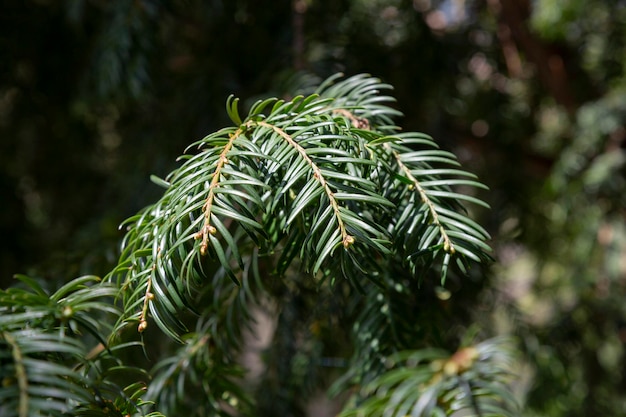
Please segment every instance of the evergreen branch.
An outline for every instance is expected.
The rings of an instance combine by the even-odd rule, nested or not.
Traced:
[[[201,152],[183,156],[184,164],[158,183],[167,188],[162,198],[143,213],[131,219],[119,265],[108,278],[117,276],[124,300],[125,312],[121,322],[139,320],[139,329],[146,329],[148,311],[169,336],[179,337],[175,327],[186,331],[177,318],[178,312],[194,308],[195,289],[208,285],[204,279],[213,276],[212,288],[221,293],[225,288],[218,278],[225,274],[240,286],[248,252],[256,247],[266,256],[278,250],[276,270],[281,275],[296,260],[301,260],[307,270],[315,274],[322,268],[325,277],[337,274],[352,278],[356,271],[376,280],[372,272],[380,270],[380,254],[390,255],[390,262],[407,261],[414,276],[424,273],[441,248],[445,254],[441,262],[443,282],[452,255],[481,261],[486,249],[485,231],[459,212],[461,199],[478,200],[450,191],[450,185],[481,186],[477,181],[445,177],[457,176],[467,177],[465,171],[430,168],[429,163],[457,164],[452,154],[437,150],[415,151],[407,147],[414,144],[434,146],[432,139],[416,134],[393,134],[397,129],[390,121],[398,112],[381,103],[394,100],[378,92],[391,87],[369,76],[359,75],[337,83],[332,80],[309,97],[299,96],[288,102],[269,99],[255,103],[245,118],[240,117],[236,99],[229,97],[226,107],[228,115],[237,126],[218,130],[194,144]],[[359,245],[351,250],[339,252],[339,262],[327,262],[339,245],[349,249],[358,241]],[[421,270],[415,261],[418,257],[424,261]],[[271,105],[268,115],[261,113]]]
[[[371,416],[376,417],[402,417],[408,415],[419,417],[428,417],[436,415],[448,415],[452,412],[465,411],[478,417],[490,415],[513,416],[518,404],[510,391],[509,385],[512,377],[512,353],[510,343],[503,339],[491,339],[475,345],[461,348],[451,356],[438,349],[425,349],[414,351],[404,351],[391,356],[385,361],[390,369],[362,388],[362,393],[366,399],[356,407],[344,410],[339,417]]]
[[[258,236],[264,233],[255,219],[257,209],[248,207],[260,207],[262,200],[254,189],[268,187],[258,179],[246,174],[253,166],[243,164],[260,155],[253,144],[241,136],[242,130],[223,129],[196,143],[202,150],[198,155],[182,157],[187,160],[179,169],[172,172],[164,182],[167,188],[161,200],[138,216],[129,219],[129,230],[123,242],[123,250],[118,267],[109,274],[108,281],[117,278],[124,298],[125,314],[119,319],[122,327],[128,320],[139,321],[138,331],[146,330],[148,310],[162,329],[173,338],[179,339],[179,331],[187,331],[175,315],[184,309],[194,310],[193,299],[196,295],[191,289],[207,276],[204,271],[206,262],[201,259],[211,247],[212,258],[216,258],[224,270],[235,283],[240,284],[229,264],[234,257],[243,268],[240,252],[247,236],[262,246]],[[190,245],[192,240],[201,240],[198,245]],[[221,221],[221,216],[228,217],[233,220]],[[238,233],[238,229],[244,229],[247,233]],[[187,292],[182,289],[186,284]]]
[[[387,143],[382,145],[395,157],[395,162],[399,167],[403,174],[410,180],[411,184],[419,195],[421,202],[427,206],[432,221],[440,231],[441,238],[443,239],[443,250],[450,254],[454,254],[456,251],[455,247],[442,223],[440,222],[438,213],[433,202],[429,197],[426,191],[420,183],[420,181],[414,176],[409,168],[402,162],[400,154],[396,151]]]
[[[232,359],[232,353],[218,344],[214,337],[212,326],[216,324],[212,318],[204,324],[201,320],[197,332],[187,335],[185,344],[181,346],[171,355],[158,362],[151,371],[153,378],[149,385],[145,398],[156,402],[166,414],[170,414],[186,412],[190,415],[217,415],[226,417],[232,415],[229,411],[236,410],[245,412],[250,405],[250,401],[243,389],[235,383],[235,379],[243,375],[242,371]]]
[[[354,243],[355,239],[347,231],[339,209],[339,205],[332,190],[330,188],[319,166],[311,160],[305,149],[301,146],[288,134],[285,131],[274,125],[263,121],[255,122],[248,122],[249,127],[256,125],[270,129],[277,133],[281,137],[294,149],[296,150],[302,159],[306,162],[313,172],[313,177],[320,185],[323,189],[331,205],[338,224],[338,228],[340,232],[342,244],[346,250]]]
[[[220,130],[195,143],[199,153],[180,157],[184,162],[164,180],[152,179],[166,190],[158,201],[128,221],[119,262],[103,284],[88,286],[96,277],[80,277],[50,295],[26,276],[21,279],[31,290],[0,294],[0,321],[0,347],[12,354],[2,353],[2,371],[9,370],[16,378],[0,388],[0,399],[17,397],[18,417],[24,417],[45,405],[61,412],[74,411],[93,416],[104,415],[103,408],[129,415],[141,411],[144,376],[123,389],[103,377],[108,371],[127,370],[113,355],[116,346],[107,345],[108,328],[89,312],[111,313],[119,318],[114,336],[129,322],[138,322],[137,333],[146,331],[150,317],[163,332],[181,343],[176,353],[156,363],[146,396],[175,414],[194,410],[207,415],[230,415],[232,410],[246,412],[249,404],[245,391],[231,378],[243,375],[235,362],[242,345],[242,330],[253,318],[250,308],[263,288],[263,273],[274,267],[280,278],[299,261],[319,280],[296,284],[297,292],[315,287],[328,276],[332,286],[342,273],[364,296],[355,322],[355,360],[347,374],[361,389],[360,396],[368,398],[354,410],[346,410],[342,416],[429,416],[462,409],[479,414],[506,408],[512,402],[502,375],[510,373],[509,364],[500,362],[501,347],[488,343],[464,348],[451,355],[432,349],[391,355],[399,350],[413,347],[424,330],[416,330],[412,321],[419,309],[427,310],[415,294],[421,293],[415,276],[434,270],[444,281],[449,262],[483,261],[488,233],[464,214],[460,201],[484,202],[451,190],[455,186],[483,186],[462,169],[434,168],[429,164],[459,165],[452,154],[437,149],[413,150],[412,145],[437,147],[431,139],[419,134],[393,134],[397,129],[390,119],[399,113],[383,103],[394,100],[378,92],[391,87],[364,74],[334,84],[334,78],[319,88],[319,95],[299,96],[288,102],[271,99],[256,103],[243,120],[232,95],[225,106],[235,126]],[[77,329],[86,330],[100,342],[97,354],[86,353]],[[180,313],[198,312],[196,332],[190,334]],[[124,312],[106,303],[119,290]],[[341,297],[346,295],[342,287],[329,287]],[[431,265],[444,249],[441,265]],[[99,396],[101,386],[108,390],[105,401]],[[359,283],[358,276],[367,276],[370,281]],[[63,363],[80,361],[72,369]],[[268,116],[261,112],[273,103]],[[299,307],[295,300],[289,308]]]
[[[200,250],[201,255],[205,255],[207,251],[209,242],[209,235],[215,235],[217,231],[215,227],[211,225],[211,216],[213,212],[212,208],[213,206],[215,195],[215,190],[219,185],[223,167],[229,162],[227,157],[233,146],[234,141],[235,141],[243,131],[240,127],[235,133],[230,135],[227,143],[223,148],[219,156],[217,165],[212,174],[212,179],[209,188],[208,196],[202,210],[204,213],[204,223],[202,229],[194,237],[197,239],[202,239]]]
[[[28,288],[10,288],[0,292],[0,374],[2,378],[0,389],[0,414],[5,417],[80,415],[109,416],[118,411],[135,409],[135,401],[126,397],[122,389],[107,379],[112,364],[100,362],[100,356],[110,354],[111,348],[105,343],[110,330],[104,319],[109,315],[119,315],[119,311],[111,303],[117,289],[93,276],[86,276],[73,279],[51,294],[45,292],[36,281],[26,276],[17,276]],[[116,406],[103,403],[99,391],[101,386],[107,386]],[[100,342],[90,353],[85,348],[84,340],[92,344],[94,338]],[[127,371],[132,368],[115,364],[114,369]]]
[[[431,138],[423,134],[409,133],[394,134],[396,139],[382,140],[377,142],[389,157],[388,169],[393,173],[393,181],[384,185],[392,190],[399,209],[393,219],[393,231],[394,241],[400,253],[408,262],[411,269],[419,275],[430,269],[434,260],[441,255],[441,281],[445,282],[450,261],[454,258],[460,270],[465,273],[469,267],[467,259],[481,263],[490,259],[487,253],[491,250],[485,242],[489,238],[489,234],[467,216],[460,201],[468,201],[484,207],[488,207],[485,203],[477,198],[453,191],[451,187],[457,185],[470,186],[476,188],[487,188],[475,179],[473,175],[459,169],[433,167],[430,163],[458,166],[458,162],[453,154],[436,149],[412,149],[410,145],[422,147],[437,147]],[[473,179],[457,178],[468,177]]]

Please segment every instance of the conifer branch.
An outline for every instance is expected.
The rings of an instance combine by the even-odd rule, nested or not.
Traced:
[[[313,173],[313,178],[322,186],[331,205],[341,234],[341,239],[343,246],[347,249],[355,242],[355,238],[348,233],[339,208],[339,205],[319,166],[308,156],[305,149],[301,146],[288,134],[282,129],[272,124],[262,121],[250,121],[247,125],[252,128],[255,125],[271,129],[286,141],[296,150],[303,160],[310,166]]]
[[[431,138],[419,133],[400,133],[391,118],[399,113],[384,103],[393,99],[378,92],[391,87],[365,74],[334,83],[334,77],[309,97],[299,96],[290,101],[267,99],[254,104],[246,117],[240,117],[236,97],[227,99],[227,112],[234,124],[196,141],[198,153],[182,155],[182,165],[156,184],[166,188],[160,200],[126,221],[127,231],[118,263],[102,283],[98,277],[84,277],[67,284],[51,296],[29,278],[21,278],[32,290],[0,293],[0,347],[6,350],[0,372],[10,368],[11,385],[0,387],[0,399],[8,398],[21,417],[52,405],[63,414],[79,403],[86,415],[104,403],[122,415],[140,413],[142,397],[175,414],[196,408],[212,415],[242,414],[255,407],[236,377],[242,375],[235,359],[245,342],[242,331],[255,317],[251,305],[264,298],[286,311],[282,293],[304,294],[308,289],[325,290],[341,306],[356,290],[365,295],[358,304],[361,313],[352,318],[354,358],[347,372],[345,391],[360,385],[361,406],[341,415],[398,416],[436,410],[441,413],[469,407],[461,394],[481,411],[500,406],[499,395],[506,390],[488,355],[503,349],[496,343],[463,350],[452,356],[432,351],[412,351],[409,363],[416,357],[426,359],[419,369],[386,369],[382,359],[397,351],[423,343],[423,337],[410,320],[423,305],[419,299],[421,276],[432,271],[444,280],[450,259],[454,258],[462,273],[469,261],[483,262],[486,258],[488,233],[465,214],[461,200],[485,205],[477,198],[453,191],[454,186],[482,187],[475,176],[460,169],[454,155],[439,149]],[[112,355],[135,342],[115,344],[127,323],[138,323],[137,332],[145,332],[149,320],[180,345],[174,354],[160,360],[150,373],[151,379],[144,397],[142,378],[121,389],[106,381],[104,401],[90,384],[91,374],[103,380],[109,362],[126,371]],[[82,328],[101,343],[93,356],[76,337]],[[91,309],[114,316],[118,321],[112,330],[91,315]],[[44,370],[46,359],[79,359],[81,366],[72,368],[59,363]],[[25,311],[13,308],[17,296],[36,307]],[[188,330],[188,310],[198,314],[195,333]],[[123,313],[108,302],[117,295],[123,303]],[[320,280],[302,274],[292,277],[295,264]],[[278,278],[263,288],[270,269]],[[337,281],[344,276],[351,285],[344,287]],[[293,334],[282,334],[297,348]],[[190,400],[186,390],[203,394]],[[486,388],[492,391],[488,401],[482,398]],[[57,388],[71,382],[68,390]]]
[[[215,235],[217,231],[216,227],[211,224],[212,208],[215,197],[215,190],[219,185],[222,170],[229,161],[227,156],[232,148],[234,142],[244,131],[240,128],[234,133],[229,135],[229,139],[219,156],[217,165],[212,175],[212,179],[209,188],[208,196],[202,210],[204,214],[204,222],[200,231],[195,234],[195,239],[202,239],[200,246],[200,251],[201,255],[205,255],[208,249],[209,239],[209,235]]]
[[[414,188],[418,193],[420,197],[420,201],[427,206],[432,221],[440,231],[444,251],[450,254],[454,254],[456,251],[455,247],[442,223],[441,223],[435,206],[433,202],[428,196],[427,192],[416,177],[412,174],[410,169],[401,161],[401,156],[397,151],[393,150],[389,143],[385,143],[384,146],[389,152],[391,152],[395,159],[395,163],[399,166],[403,173],[412,183],[410,187]]]

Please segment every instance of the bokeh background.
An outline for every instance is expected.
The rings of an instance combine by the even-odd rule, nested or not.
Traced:
[[[493,209],[475,215],[492,232],[495,262],[477,297],[473,292],[474,322],[517,337],[521,354],[519,394],[527,416],[626,416],[626,173],[626,0],[270,0],[5,0],[0,2],[0,286],[10,286],[14,272],[43,278],[51,287],[84,273],[106,274],[115,263],[121,234],[116,225],[158,197],[160,189],[149,181],[150,173],[165,177],[188,144],[227,124],[224,102],[232,92],[248,104],[261,96],[283,96],[299,86],[315,83],[334,73],[370,73],[393,85],[402,128],[429,133],[491,188],[481,196]]]

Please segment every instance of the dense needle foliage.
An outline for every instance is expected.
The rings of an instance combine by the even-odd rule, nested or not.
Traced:
[[[458,280],[489,260],[488,233],[467,215],[463,202],[486,205],[471,194],[471,189],[485,187],[461,167],[453,154],[439,149],[430,136],[401,130],[392,121],[400,113],[388,105],[394,100],[383,93],[392,87],[364,74],[346,78],[330,77],[313,92],[288,100],[270,99],[257,101],[242,118],[237,99],[230,97],[225,107],[233,124],[194,143],[180,159],[181,165],[164,179],[152,177],[165,191],[160,199],[123,223],[126,232],[118,265],[102,282],[94,277],[77,278],[50,296],[33,279],[20,277],[30,290],[10,289],[2,293],[2,397],[12,399],[2,406],[3,415],[111,415],[141,413],[173,415],[257,415],[255,402],[238,357],[244,347],[242,332],[254,323],[254,307],[268,305],[285,312],[282,286],[310,288],[342,311],[311,309],[317,321],[336,320],[336,331],[353,325],[351,344],[355,353],[332,388],[334,393],[354,391],[342,415],[429,416],[464,410],[473,415],[505,415],[516,407],[507,385],[512,367],[508,344],[496,339],[460,347],[454,355],[427,346],[431,343],[412,323],[421,308],[418,293],[443,288],[449,275]],[[125,351],[142,345],[147,353],[152,348],[143,337],[153,327],[181,345],[154,365],[151,371],[130,367]],[[305,338],[300,352],[311,365],[321,358],[313,351],[307,352]],[[95,352],[87,353],[85,343],[90,339],[96,346]],[[282,380],[281,387],[297,387],[297,381]],[[325,343],[312,334],[303,336]],[[124,385],[115,375],[124,374]]]

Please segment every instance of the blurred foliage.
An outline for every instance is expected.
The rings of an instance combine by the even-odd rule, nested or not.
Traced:
[[[110,417],[133,413],[147,404],[140,399],[145,390],[145,383],[132,383],[126,386],[120,385],[129,380],[129,374],[143,372],[128,366],[123,366],[104,350],[105,337],[112,329],[105,324],[119,314],[112,301],[119,291],[114,286],[99,282],[99,277],[86,276],[71,280],[53,293],[46,292],[35,280],[25,276],[17,276],[23,285],[0,292],[0,376],[2,384],[0,412],[7,417],[21,417],[38,415],[57,416],[67,415],[68,404],[73,404],[77,416]],[[88,349],[87,343],[98,346],[92,350]],[[159,413],[150,413],[154,417],[159,417]]]
[[[460,0],[407,0],[275,1],[271,7],[257,1],[140,0],[119,2],[34,0],[2,3],[0,13],[0,280],[5,289],[16,271],[40,277],[46,291],[70,276],[92,273],[103,275],[115,264],[119,239],[116,225],[159,195],[159,188],[149,184],[149,174],[163,176],[174,167],[174,158],[192,141],[227,124],[222,102],[231,92],[254,101],[259,95],[294,92],[292,85],[310,86],[333,72],[370,72],[396,87],[394,94],[405,116],[399,122],[405,129],[429,132],[491,188],[478,194],[492,205],[492,211],[476,210],[471,214],[491,232],[497,260],[488,280],[448,281],[446,291],[426,284],[408,302],[425,344],[456,351],[461,336],[472,321],[487,335],[514,334],[525,359],[517,393],[525,404],[523,415],[561,416],[626,415],[625,314],[623,303],[626,276],[625,173],[626,3],[620,0]],[[316,290],[295,277],[292,285],[282,289],[285,308],[277,320],[282,340],[266,352],[268,363],[277,365],[262,379],[267,387],[276,387],[282,371],[296,375],[310,393],[316,389],[303,374],[328,368],[336,356],[350,357],[344,335],[336,335],[336,316],[326,322],[309,317],[300,306],[315,306]],[[296,394],[277,390],[264,398],[269,410],[278,403],[272,399]],[[314,336],[310,345],[297,344],[303,333]],[[170,349],[151,344],[149,356]],[[326,298],[327,309],[337,311],[334,299]],[[339,313],[358,316],[359,307]],[[291,76],[301,69],[307,75]]]
[[[510,393],[508,388],[512,376],[510,363],[513,359],[511,348],[502,340],[493,339],[468,347],[463,347],[450,356],[444,351],[433,349],[425,349],[415,352],[400,352],[390,357],[385,365],[392,369],[382,374],[363,389],[371,394],[366,401],[354,408],[349,408],[341,414],[342,417],[359,416],[404,416],[408,415],[427,416],[444,416],[454,414],[485,416],[517,416],[516,401]]]

